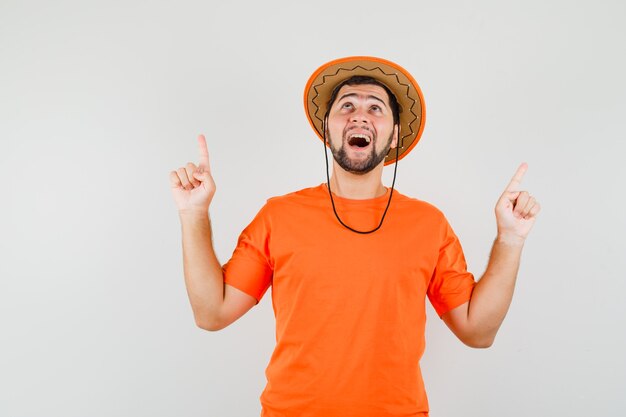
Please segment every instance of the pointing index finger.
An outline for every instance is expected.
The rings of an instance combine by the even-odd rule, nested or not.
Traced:
[[[199,167],[205,169],[209,169],[209,160],[207,144],[204,135],[200,134],[198,137],[199,150],[200,156],[199,163]]]
[[[518,191],[519,189],[520,184],[525,173],[528,168],[528,166],[524,161],[518,168],[515,174],[508,185],[506,189],[506,191]]]

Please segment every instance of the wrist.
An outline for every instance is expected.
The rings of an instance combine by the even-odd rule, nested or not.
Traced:
[[[496,242],[504,244],[508,246],[519,246],[519,247],[523,246],[526,238],[512,233],[508,233],[504,232],[505,233],[498,233],[496,238]]]
[[[180,219],[198,219],[200,220],[204,219],[208,219],[209,216],[208,209],[204,208],[188,208],[184,209],[179,209],[178,212]]]

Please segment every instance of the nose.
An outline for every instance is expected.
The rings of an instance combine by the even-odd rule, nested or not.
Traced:
[[[361,109],[356,109],[352,114],[350,118],[351,122],[356,123],[369,123],[369,119],[367,116],[367,112]]]

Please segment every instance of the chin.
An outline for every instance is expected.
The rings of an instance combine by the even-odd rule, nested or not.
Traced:
[[[355,175],[363,175],[368,173],[372,171],[377,165],[369,165],[369,161],[365,161],[361,166],[356,166],[353,164],[347,164],[336,161],[341,168],[346,171]]]

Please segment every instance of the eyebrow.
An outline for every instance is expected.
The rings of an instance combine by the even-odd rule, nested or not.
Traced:
[[[345,94],[339,98],[338,102],[348,97],[356,97],[363,96],[356,93],[349,93]],[[386,108],[387,106],[383,100],[373,95],[367,95],[366,98],[369,99],[373,99],[378,101],[384,105]]]

